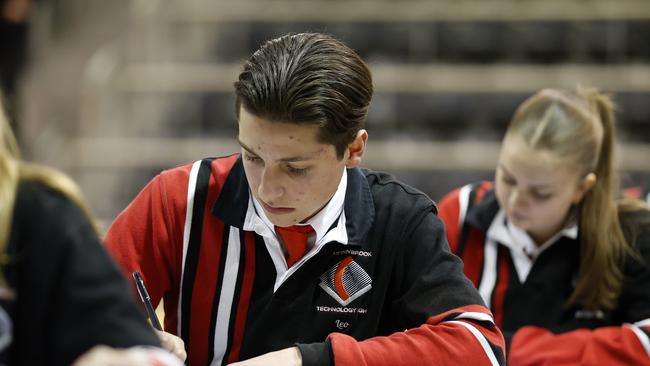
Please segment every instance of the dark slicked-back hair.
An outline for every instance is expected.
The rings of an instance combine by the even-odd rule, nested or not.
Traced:
[[[358,131],[363,127],[373,92],[371,75],[367,66],[357,53],[342,42],[329,35],[317,33],[301,33],[285,35],[267,42],[256,51],[245,64],[237,82],[235,81],[237,117],[241,106],[253,115],[271,121],[318,125],[320,129],[319,138],[320,142],[334,145],[339,159],[343,157],[347,145],[353,141]]]

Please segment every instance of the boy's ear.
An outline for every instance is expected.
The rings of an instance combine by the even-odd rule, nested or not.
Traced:
[[[346,153],[347,157],[346,162],[346,168],[353,168],[359,166],[361,162],[365,149],[368,137],[368,132],[364,129],[362,129],[357,132],[355,139],[348,145]]]

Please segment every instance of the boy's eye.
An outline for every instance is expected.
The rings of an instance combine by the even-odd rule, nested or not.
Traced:
[[[299,175],[306,175],[309,170],[309,168],[298,168],[290,166],[287,166],[287,170],[292,174]]]
[[[257,163],[261,161],[261,159],[260,158],[256,156],[252,156],[247,154],[245,154],[245,159],[253,163]]]

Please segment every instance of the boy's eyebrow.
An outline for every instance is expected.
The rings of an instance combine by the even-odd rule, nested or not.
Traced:
[[[297,156],[295,157],[290,157],[279,159],[279,161],[284,162],[299,162],[312,160],[312,158]],[[242,148],[251,154],[257,156],[257,154],[251,148],[247,146],[239,139],[238,138],[238,142]]]
[[[257,155],[252,149],[247,146],[239,139],[238,138],[238,142],[241,147],[248,152],[254,155]]]

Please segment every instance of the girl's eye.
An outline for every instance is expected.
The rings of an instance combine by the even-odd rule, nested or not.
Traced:
[[[506,184],[512,186],[516,184],[516,181],[512,178],[504,176],[502,176],[502,181]]]
[[[532,191],[531,194],[533,197],[535,199],[539,201],[544,201],[548,199],[552,196],[550,193],[542,193],[534,191]]]

